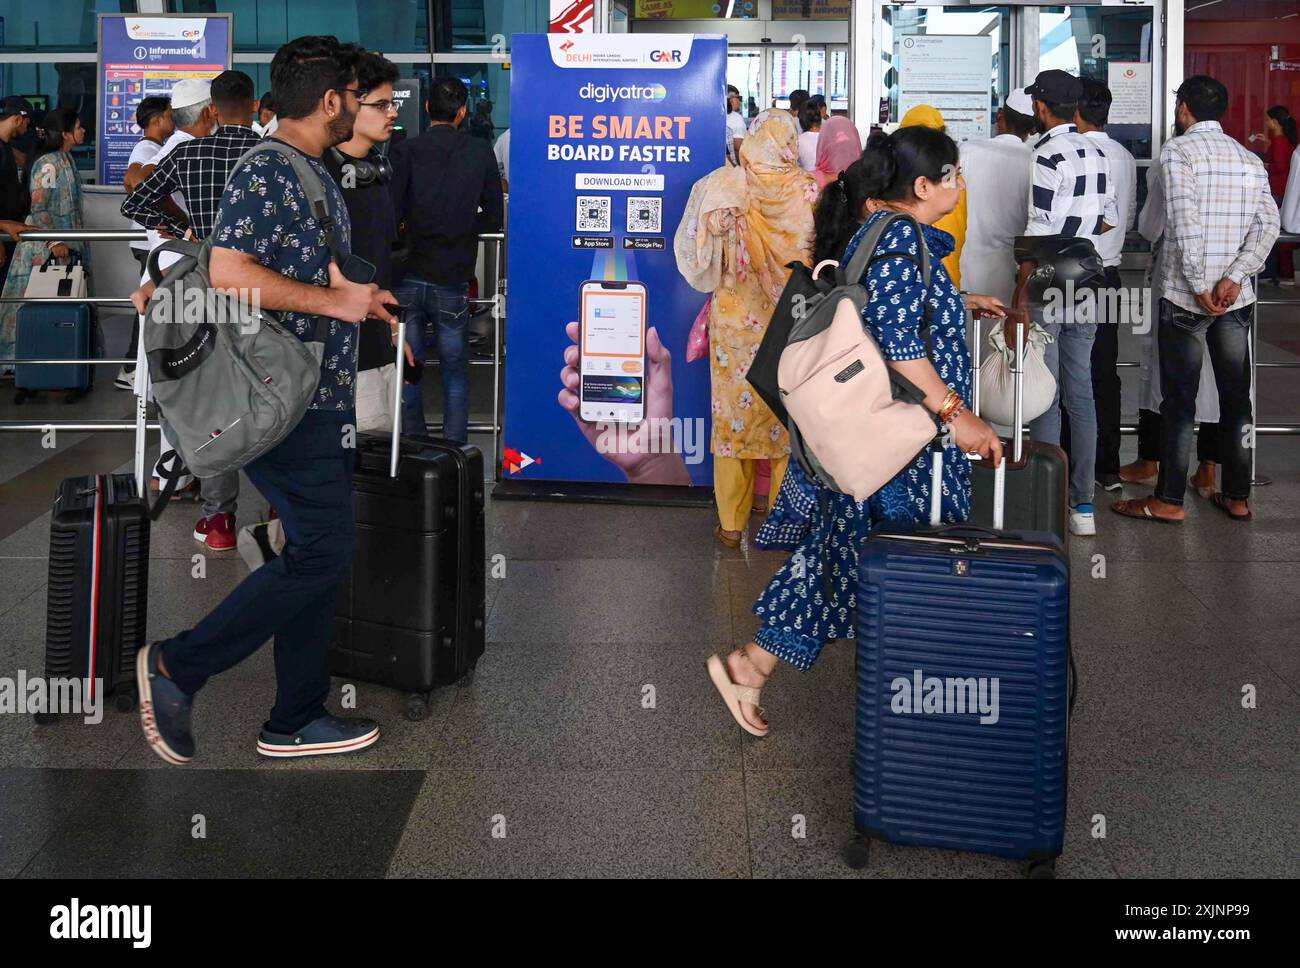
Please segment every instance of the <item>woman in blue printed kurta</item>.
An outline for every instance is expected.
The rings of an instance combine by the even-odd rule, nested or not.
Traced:
[[[890,211],[903,211],[917,220],[897,219],[885,229],[876,253],[907,253],[875,260],[861,279],[869,294],[862,321],[891,365],[925,392],[927,408],[939,414],[950,389],[970,405],[970,356],[965,337],[966,305],[940,261],[953,250],[952,236],[928,224],[952,208],[962,189],[956,145],[943,133],[926,129],[902,129],[889,137],[872,138],[862,159],[830,187],[818,214],[818,258],[837,258],[846,265],[869,230]],[[763,736],[768,725],[758,708],[758,689],[780,659],[806,671],[829,640],[856,636],[857,546],[881,522],[928,522],[930,514],[932,457],[926,450],[865,502],[819,486],[792,463],[771,516],[758,535],[760,546],[793,550],[753,607],[763,623],[752,642],[723,659],[710,657],[710,674],[738,722],[751,733]],[[944,450],[940,500],[941,519],[948,524],[963,521],[969,516],[970,484],[969,451],[998,458],[1001,446],[993,430],[965,409],[949,419],[950,441]],[[1005,308],[994,298],[971,297],[974,311],[1000,316]],[[922,243],[929,249],[930,283],[926,288],[917,263]],[[928,354],[923,323],[925,305],[930,306],[930,344]],[[867,215],[860,227],[854,217],[845,243],[844,216]]]

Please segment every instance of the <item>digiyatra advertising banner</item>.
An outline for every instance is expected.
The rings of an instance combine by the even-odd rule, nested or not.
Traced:
[[[186,77],[210,79],[231,67],[231,15],[193,16],[148,16],[104,14],[99,18],[99,114],[101,129],[97,144],[97,176],[100,185],[122,185],[132,147],[140,140],[140,131],[134,121],[139,102],[149,96],[169,96],[174,85]]]
[[[504,479],[647,484],[710,485],[710,373],[707,360],[686,363],[687,336],[708,296],[691,288],[677,272],[672,240],[694,183],[724,162],[726,38],[682,35],[515,35],[512,48],[511,161]]]

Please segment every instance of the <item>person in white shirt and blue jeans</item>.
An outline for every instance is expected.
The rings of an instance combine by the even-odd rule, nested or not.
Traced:
[[[1163,146],[1159,161],[1166,200],[1166,223],[1157,335],[1161,370],[1163,449],[1154,496],[1114,503],[1112,509],[1123,516],[1176,524],[1186,518],[1183,506],[1203,352],[1199,337],[1203,333],[1215,376],[1220,403],[1219,448],[1222,464],[1222,489],[1211,496],[1211,504],[1236,522],[1250,521],[1252,422],[1250,340],[1252,305],[1255,299],[1252,277],[1259,272],[1279,233],[1279,214],[1262,161],[1224,132],[1219,121],[1228,108],[1228,92],[1223,84],[1203,74],[1187,78],[1176,92],[1176,136]]]
[[[1028,88],[1038,126],[1045,133],[1034,145],[1026,235],[1085,238],[1099,250],[1102,236],[1120,224],[1114,184],[1108,159],[1096,140],[1079,133],[1073,121],[1082,92],[1081,80],[1061,70],[1042,71]],[[1093,504],[1097,442],[1097,420],[1092,386],[1091,359],[1097,328],[1095,302],[1079,301],[1080,293],[1068,294],[1064,312],[1046,313],[1041,324],[1053,340],[1046,345],[1045,363],[1056,378],[1056,395],[1047,411],[1029,424],[1031,440],[1060,444],[1062,403],[1070,421],[1069,527],[1072,534],[1086,536],[1096,534]],[[1037,264],[1029,260],[1020,264],[1015,301],[1018,306],[1025,306],[1025,284]],[[1008,337],[1014,339],[1015,318],[1008,318]]]

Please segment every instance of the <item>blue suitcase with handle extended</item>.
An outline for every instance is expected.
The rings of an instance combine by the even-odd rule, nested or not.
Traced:
[[[995,530],[965,525],[938,526],[937,501],[928,526],[885,526],[865,538],[859,555],[857,686],[854,816],[856,834],[845,850],[845,860],[855,868],[868,864],[870,840],[980,852],[1028,861],[1030,877],[1051,877],[1063,844],[1066,809],[1068,720],[1074,682],[1069,633],[1069,564],[1061,540],[1049,532],[1002,532],[1006,461],[996,475]]]

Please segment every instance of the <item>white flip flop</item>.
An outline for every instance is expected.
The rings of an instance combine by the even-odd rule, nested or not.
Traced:
[[[761,689],[736,683],[731,679],[723,661],[715,654],[709,657],[706,663],[711,680],[722,697],[735,721],[750,734],[759,737],[765,737],[770,730],[757,728],[742,715],[740,703],[749,703],[759,708]]]

